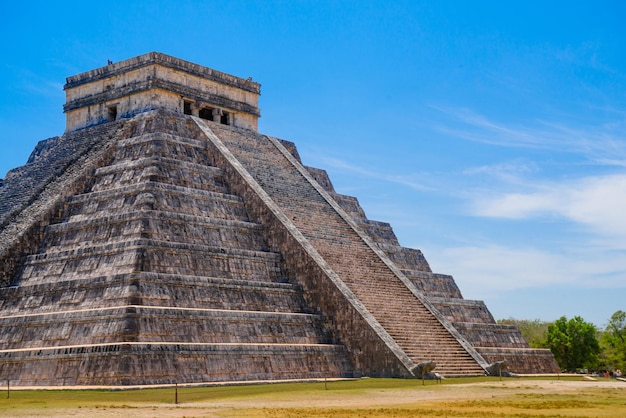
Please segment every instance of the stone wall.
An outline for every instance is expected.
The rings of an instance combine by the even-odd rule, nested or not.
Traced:
[[[0,284],[7,285],[13,281],[25,254],[31,254],[37,251],[44,226],[58,219],[68,196],[81,191],[87,188],[91,171],[110,158],[112,140],[121,132],[123,124],[108,124],[79,132],[61,139],[57,137],[44,141],[38,145],[25,166],[9,171],[6,177],[4,186],[0,190],[0,258],[3,262],[0,266]]]
[[[335,340],[324,317],[305,301],[303,287],[291,282],[280,254],[269,250],[259,223],[251,222],[240,196],[233,194],[220,168],[211,166],[205,142],[198,139],[199,131],[195,123],[166,112],[148,112],[125,123],[124,134],[100,150],[108,156],[89,168],[80,189],[70,189],[59,207],[56,220],[40,224],[38,246],[20,262],[14,285],[0,289],[0,375],[12,377],[12,385],[45,384],[142,384],[184,382],[353,376],[355,368],[343,346]],[[81,160],[69,164],[67,172],[74,173]],[[73,137],[69,135],[59,138],[59,144]]]
[[[54,348],[41,350],[10,352],[0,352],[0,372],[11,380],[12,385],[32,386],[99,385],[124,385],[165,384],[194,382],[245,381],[316,378],[320,379],[331,376],[343,375],[350,365],[345,362],[345,354],[340,346],[321,346],[289,345],[285,346],[232,344],[226,345],[195,344],[191,345],[173,343],[167,344],[121,343],[95,346]],[[360,377],[357,373],[346,377]]]
[[[246,80],[159,53],[154,52],[70,77],[65,85],[66,101],[64,108],[66,115],[66,133],[119,118],[129,118],[139,113],[159,108],[175,110],[183,114],[186,100],[196,116],[199,108],[208,106],[221,108],[231,113],[231,124],[242,128],[256,130],[260,113],[258,106],[258,97],[260,93],[260,85],[250,80]]]

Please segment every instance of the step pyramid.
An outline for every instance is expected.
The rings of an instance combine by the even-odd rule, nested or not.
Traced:
[[[0,187],[0,375],[16,385],[137,385],[191,382],[245,381],[367,376],[413,377],[411,370],[424,360],[437,362],[437,372],[447,376],[482,375],[491,362],[506,360],[516,372],[554,372],[557,366],[548,350],[531,349],[515,327],[497,325],[483,302],[464,300],[452,277],[433,273],[420,251],[401,247],[389,224],[368,220],[355,198],[336,193],[324,170],[304,166],[293,143],[257,132],[259,84],[159,53],[150,53],[68,78],[66,86],[67,133],[38,143],[26,165],[8,172]]]

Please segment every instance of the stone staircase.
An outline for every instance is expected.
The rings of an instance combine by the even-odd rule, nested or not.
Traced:
[[[227,128],[208,122],[197,120],[209,138],[219,147],[220,141],[232,155],[234,164],[240,164],[284,215],[312,246],[366,311],[394,342],[384,342],[389,345],[397,344],[410,360],[405,362],[405,367],[424,361],[434,361],[438,363],[437,371],[445,375],[478,375],[484,373],[480,356],[468,349],[441,321],[415,294],[390,266],[392,262],[366,242],[356,226],[352,224],[320,192],[305,174],[306,169],[294,158],[288,158],[288,150],[277,140],[251,132]],[[350,338],[342,335],[348,345]],[[288,252],[289,248],[280,248],[284,252]]]
[[[452,276],[443,274],[433,273],[420,250],[402,247],[399,243],[389,223],[368,220],[356,198],[336,193],[326,171],[311,167],[306,167],[308,171],[315,179],[354,220],[386,255],[400,268],[402,272],[471,345],[489,363],[506,360],[510,371],[518,373],[557,373],[559,369],[550,351],[546,349],[531,349],[517,327],[498,324],[483,301],[464,299]]]

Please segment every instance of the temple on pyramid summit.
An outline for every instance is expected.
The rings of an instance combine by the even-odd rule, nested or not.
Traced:
[[[356,377],[417,377],[426,363],[442,376],[484,375],[505,360],[511,373],[552,373],[559,370],[550,351],[530,348],[516,327],[498,325],[483,302],[464,299],[452,276],[432,272],[420,250],[401,247],[389,223],[367,219],[356,198],[337,193],[324,170],[303,165],[294,143],[258,132],[260,84],[157,52],[153,52],[66,78],[66,133],[39,142],[25,165],[9,171],[0,184],[0,379],[9,379],[12,386],[131,385]]]

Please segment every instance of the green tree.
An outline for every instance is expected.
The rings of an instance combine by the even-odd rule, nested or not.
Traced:
[[[602,341],[604,360],[605,364],[610,368],[626,371],[626,312],[618,310],[612,316],[608,323],[602,336]]]
[[[581,317],[577,316],[569,320],[564,315],[560,319],[549,325],[547,333],[547,340],[548,346],[554,355],[557,362],[561,368],[570,371],[574,371],[579,368],[587,368],[595,366],[600,350],[600,346],[596,334],[596,328],[593,324],[585,322]]]

